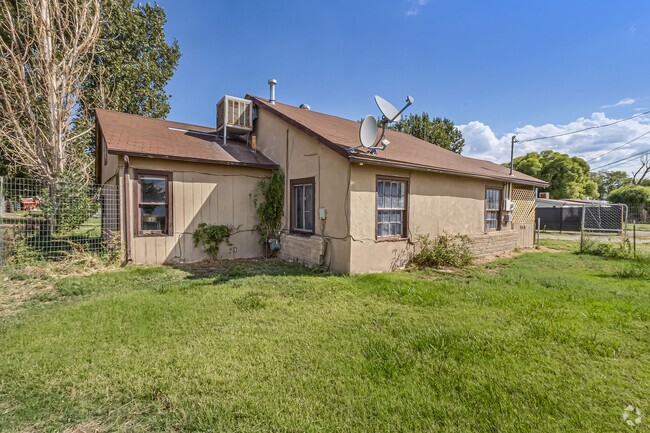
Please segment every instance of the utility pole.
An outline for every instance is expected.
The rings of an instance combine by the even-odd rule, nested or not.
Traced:
[[[514,168],[514,146],[517,141],[516,137],[517,136],[513,135],[511,141],[511,150],[510,169],[510,176],[513,176]]]

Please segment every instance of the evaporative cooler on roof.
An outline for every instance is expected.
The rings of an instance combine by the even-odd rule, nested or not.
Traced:
[[[226,95],[217,103],[217,133],[222,132],[224,137],[224,144],[227,144],[227,135],[248,135],[252,130],[253,125],[252,104],[250,100],[235,97]]]

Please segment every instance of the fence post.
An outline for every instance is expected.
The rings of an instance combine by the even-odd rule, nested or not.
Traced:
[[[6,207],[4,189],[4,177],[0,175],[0,269],[4,264],[5,233],[3,228],[4,222],[4,215]]]
[[[633,220],[633,255],[636,259],[636,220]]]
[[[581,254],[583,252],[584,242],[584,233],[585,221],[586,205],[583,205],[582,209],[581,222],[580,230],[581,234],[580,239],[580,250]]]

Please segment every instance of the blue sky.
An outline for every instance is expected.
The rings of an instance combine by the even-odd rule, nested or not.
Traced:
[[[372,96],[378,93],[398,105],[408,93],[416,99],[411,111],[448,117],[461,126],[467,141],[466,154],[499,161],[507,160],[509,134],[516,133],[521,139],[576,129],[626,117],[650,108],[650,48],[650,1],[457,1],[423,0],[362,1],[254,1],[162,0],[168,16],[166,35],[179,41],[183,56],[167,91],[172,95],[170,119],[208,125],[215,123],[215,104],[223,94],[242,96],[247,93],[268,96],[267,80],[272,77],[278,79],[277,100],[290,104],[310,103],[312,109],[353,119],[377,113]],[[541,141],[520,146],[516,153],[551,148],[590,159],[650,129],[650,121],[644,117],[612,127],[560,140]],[[650,135],[591,163],[595,167],[650,148]],[[615,168],[631,169],[637,164],[635,159],[629,164]]]

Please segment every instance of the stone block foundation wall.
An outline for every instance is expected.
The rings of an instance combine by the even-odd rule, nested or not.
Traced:
[[[519,234],[517,230],[505,230],[471,235],[470,236],[472,243],[470,247],[475,257],[481,257],[500,254],[514,250],[517,246]]]
[[[323,256],[325,252],[325,241],[319,236],[303,236],[287,234],[282,234],[280,238],[281,244],[281,248],[278,252],[278,257],[284,260],[296,262],[313,266],[320,266],[323,262]]]

